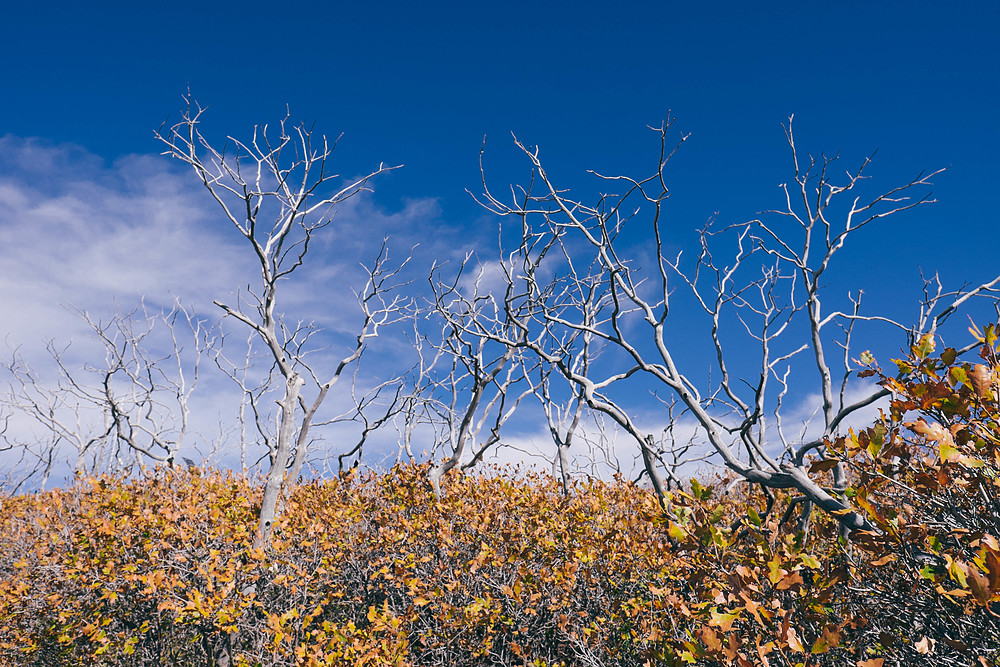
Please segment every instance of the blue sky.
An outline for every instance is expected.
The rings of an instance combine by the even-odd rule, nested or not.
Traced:
[[[635,170],[652,152],[645,124],[656,124],[672,109],[681,131],[693,133],[672,184],[693,223],[716,212],[744,217],[770,205],[774,186],[788,171],[779,123],[796,113],[800,139],[811,151],[841,152],[851,162],[878,148],[878,175],[892,181],[920,169],[951,167],[934,188],[943,204],[930,214],[966,238],[989,225],[990,158],[1000,147],[996,124],[999,9],[991,3],[837,3],[829,5],[770,3],[572,3],[302,3],[287,9],[264,3],[209,3],[196,9],[151,8],[143,3],[16,3],[7,13],[1,54],[7,63],[0,126],[4,134],[75,144],[105,159],[157,151],[151,131],[178,112],[180,94],[189,84],[195,97],[212,108],[212,126],[234,133],[281,114],[287,103],[295,115],[332,134],[345,133],[340,157],[359,171],[377,160],[408,165],[387,180],[379,199],[390,207],[407,198],[437,198],[450,220],[463,225],[479,214],[463,190],[477,186],[476,161],[480,139],[489,134],[494,162],[509,156],[509,132],[541,147],[558,176],[576,179],[585,167],[610,172]],[[944,247],[973,253],[963,264],[989,262],[990,247],[944,239]]]
[[[499,188],[524,178],[528,167],[512,148],[510,133],[541,150],[551,176],[584,192],[593,185],[584,172],[645,174],[655,161],[656,139],[644,126],[659,123],[670,110],[690,139],[669,169],[677,248],[693,248],[695,229],[716,213],[725,221],[740,221],[781,203],[777,185],[791,177],[781,126],[793,113],[800,147],[811,152],[841,153],[845,170],[878,149],[871,174],[877,186],[891,187],[923,170],[950,168],[934,180],[937,202],[869,233],[866,247],[839,268],[845,289],[868,288],[872,308],[893,310],[920,285],[917,267],[940,272],[949,285],[987,280],[997,273],[995,156],[1000,154],[997,110],[1000,99],[1000,8],[993,3],[523,3],[210,3],[167,7],[132,2],[74,3],[20,2],[5,10],[0,56],[6,64],[2,87],[0,173],[4,286],[8,302],[7,339],[28,343],[68,331],[58,304],[72,302],[89,308],[117,299],[188,291],[204,302],[241,279],[237,250],[226,245],[190,175],[160,158],[152,132],[165,120],[177,120],[184,90],[209,107],[206,132],[245,136],[254,123],[277,120],[289,104],[293,116],[333,135],[345,133],[337,154],[346,176],[365,171],[383,161],[406,166],[377,182],[377,193],[355,214],[376,221],[365,228],[395,234],[403,245],[422,238],[487,238],[493,224],[464,190],[479,191],[478,154],[483,135],[489,135],[487,161]],[[208,270],[193,250],[215,244],[214,254]],[[323,257],[333,276],[341,256]]]

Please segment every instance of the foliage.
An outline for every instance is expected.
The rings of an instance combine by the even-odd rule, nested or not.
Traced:
[[[868,632],[883,647],[886,656],[894,656],[902,663],[933,654],[933,664],[967,664],[961,656],[976,655],[996,661],[1000,652],[1000,407],[1000,359],[994,325],[982,331],[972,329],[981,344],[980,355],[983,363],[959,362],[959,352],[951,347],[934,357],[935,340],[927,335],[911,348],[908,359],[895,360],[898,376],[886,376],[869,355],[867,375],[878,375],[895,397],[876,425],[838,440],[834,448],[855,472],[855,482],[848,491],[875,529],[852,534],[852,542],[867,554],[861,564],[870,569],[868,587],[857,587],[855,598],[867,607],[889,611]]]
[[[664,518],[654,495],[622,481],[578,485],[567,499],[556,481],[531,475],[453,476],[446,499],[436,502],[426,485],[424,468],[408,466],[383,476],[365,475],[298,486],[267,551],[253,548],[255,503],[261,494],[247,480],[219,473],[160,470],[137,482],[105,477],[83,481],[74,488],[5,499],[0,620],[4,658],[12,664],[211,664],[226,654],[237,664],[336,664],[679,664],[713,656],[724,661],[756,665],[767,654],[797,650],[819,624],[805,620],[815,587],[803,588],[804,580],[828,582],[809,568],[826,569],[788,538],[734,550],[725,520],[735,503],[710,508],[708,488],[676,495],[672,518]]]
[[[878,423],[832,443],[810,469],[820,481],[839,461],[848,464],[850,485],[844,495],[871,523],[844,540],[837,519],[817,510],[809,536],[784,522],[800,500],[727,480],[697,481],[667,494],[665,506],[651,491],[622,480],[574,482],[567,496],[560,480],[509,469],[478,475],[449,474],[448,493],[437,500],[426,481],[426,466],[398,467],[384,474],[358,473],[297,485],[266,549],[253,546],[261,485],[229,473],[161,468],[140,479],[81,478],[73,488],[4,498],[0,543],[0,660],[13,665],[229,664],[234,665],[799,665],[991,665],[1000,656],[1000,509],[997,492],[1000,457],[997,337],[993,327],[981,335],[983,364],[959,363],[952,348],[933,357],[933,339],[921,340],[890,377],[868,356],[866,375],[878,375],[895,398]]]

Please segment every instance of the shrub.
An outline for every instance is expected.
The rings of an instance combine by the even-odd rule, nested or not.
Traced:
[[[1000,652],[1000,504],[1000,440],[997,339],[992,327],[982,334],[982,364],[959,363],[954,349],[935,357],[927,339],[897,364],[899,377],[885,376],[873,362],[867,370],[895,393],[891,406],[877,424],[832,443],[826,460],[812,464],[819,477],[837,460],[849,464],[853,480],[846,493],[872,524],[844,541],[833,517],[816,516],[810,538],[781,521],[795,499],[744,486],[719,496],[716,485],[697,482],[668,496],[666,510],[651,492],[622,480],[577,482],[567,498],[553,478],[506,469],[468,477],[451,473],[446,496],[437,501],[426,484],[426,467],[411,466],[297,485],[265,551],[253,547],[261,488],[249,479],[219,471],[158,469],[138,479],[83,478],[70,488],[3,499],[0,549],[0,657],[10,665],[565,665],[852,665],[867,667],[920,664],[988,665]]]

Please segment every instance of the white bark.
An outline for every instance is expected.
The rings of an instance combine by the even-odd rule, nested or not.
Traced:
[[[666,390],[698,424],[705,442],[727,467],[745,480],[772,488],[794,489],[803,495],[806,513],[815,505],[852,530],[868,525],[840,492],[846,484],[842,468],[835,469],[832,489],[809,475],[807,453],[821,454],[848,416],[887,394],[880,389],[853,403],[845,403],[846,380],[852,370],[849,353],[854,325],[879,321],[902,331],[910,343],[936,331],[937,325],[976,294],[996,299],[1000,276],[971,289],[949,293],[928,291],[918,323],[906,326],[885,317],[861,315],[859,297],[852,311],[823,314],[823,285],[828,267],[847,242],[867,225],[932,201],[927,194],[909,194],[930,185],[931,173],[866,200],[856,193],[870,159],[842,183],[833,182],[831,158],[802,160],[789,125],[786,135],[795,168],[794,186],[784,186],[786,208],[771,213],[778,221],[756,220],[701,232],[701,253],[691,270],[664,255],[663,210],[669,195],[663,170],[676,149],[668,149],[669,122],[656,129],[660,139],[659,164],[652,175],[644,179],[596,176],[620,191],[601,195],[593,205],[574,199],[550,179],[536,150],[514,141],[532,165],[532,179],[506,204],[491,193],[484,173],[481,205],[497,215],[515,219],[521,228],[522,250],[527,244],[558,247],[544,281],[537,270],[510,275],[510,282],[529,286],[507,299],[507,308],[522,315],[514,321],[523,328],[517,337],[497,335],[495,341],[529,350],[579,388],[590,409],[607,415],[638,442],[652,485],[663,496],[662,462],[654,460],[654,438],[636,423],[628,386],[642,376]],[[687,373],[692,366],[687,351],[675,349],[667,336],[673,279],[686,286],[705,315],[715,354],[717,385],[699,387]],[[789,442],[782,427],[781,412],[788,399],[790,359],[808,352],[813,358],[817,393],[821,396],[822,435],[808,442]],[[656,271],[641,276],[619,237],[622,230],[643,218],[655,256]],[[565,343],[582,334],[618,352],[619,367],[580,363],[589,351]],[[733,377],[731,367],[734,355],[747,356],[746,346],[734,344],[735,327],[754,343],[760,361],[756,377]],[[842,379],[838,393],[828,345],[844,347]],[[719,241],[731,240],[731,251],[719,254]],[[831,206],[847,198],[846,208]],[[843,209],[838,223],[833,214]],[[840,339],[826,330],[840,331]]]
[[[291,126],[287,116],[275,127],[256,127],[250,142],[229,138],[226,145],[217,150],[200,132],[203,110],[187,97],[188,106],[180,122],[156,134],[165,147],[165,153],[189,165],[220,207],[223,215],[245,241],[256,262],[260,277],[255,288],[238,297],[235,303],[214,302],[227,316],[245,325],[264,348],[282,382],[276,426],[272,437],[265,418],[269,385],[248,385],[245,367],[219,358],[220,364],[242,388],[261,438],[269,447],[269,463],[258,527],[258,545],[267,544],[285,495],[301,475],[311,440],[310,429],[317,424],[317,414],[329,393],[347,369],[356,364],[371,339],[379,336],[379,328],[399,318],[405,301],[392,293],[399,268],[388,270],[385,245],[368,272],[368,282],[357,294],[363,320],[353,346],[331,373],[321,375],[308,364],[309,340],[317,331],[310,323],[286,328],[280,307],[281,284],[304,264],[313,237],[330,223],[338,205],[365,191],[371,178],[393,168],[382,165],[367,175],[344,185],[329,168],[335,146],[324,136],[317,137],[303,125]]]

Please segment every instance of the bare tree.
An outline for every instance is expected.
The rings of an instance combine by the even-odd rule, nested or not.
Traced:
[[[832,173],[836,158],[805,158],[798,152],[790,124],[785,131],[794,164],[794,183],[784,186],[785,206],[769,216],[716,229],[711,224],[700,232],[701,251],[691,269],[665,254],[664,207],[669,196],[664,167],[686,137],[669,144],[669,121],[656,129],[661,145],[656,168],[646,179],[593,175],[620,192],[600,195],[591,204],[575,199],[549,179],[537,150],[514,141],[533,167],[528,185],[514,189],[511,203],[504,203],[490,191],[484,171],[482,205],[496,215],[518,219],[522,243],[559,248],[529,272],[510,274],[508,282],[525,286],[504,300],[518,332],[495,340],[532,351],[579,389],[590,408],[607,416],[637,441],[653,489],[664,499],[670,473],[653,433],[637,422],[636,388],[667,391],[667,405],[677,403],[698,427],[703,442],[740,478],[768,489],[797,490],[805,523],[814,505],[836,517],[846,530],[868,526],[841,492],[846,484],[842,465],[834,469],[832,487],[810,472],[808,454],[825,455],[825,446],[850,415],[888,395],[879,388],[858,400],[847,401],[847,379],[858,367],[851,362],[852,337],[858,324],[884,323],[901,331],[911,345],[935,334],[939,324],[976,294],[996,299],[1000,276],[978,286],[955,291],[927,288],[918,321],[910,326],[883,316],[862,314],[860,296],[853,297],[851,308],[824,313],[825,275],[836,255],[866,226],[934,200],[921,191],[935,174],[920,174],[901,186],[865,199],[860,191],[870,159],[839,182]],[[714,354],[716,382],[705,384],[692,375],[705,361],[693,362],[671,342],[668,325],[674,280],[686,286],[704,315]],[[790,441],[780,417],[787,403],[794,357],[810,354],[821,401],[821,432],[806,441]],[[603,345],[608,353],[603,363],[587,362],[592,347],[568,344],[581,334]],[[644,245],[635,240],[637,221],[642,221],[653,257],[629,256]],[[654,269],[644,274],[636,265],[641,258]],[[755,370],[748,370],[748,357],[755,348]],[[625,228],[631,228],[629,242],[621,240]]]
[[[301,475],[321,405],[348,368],[358,361],[370,340],[378,335],[381,327],[399,318],[405,300],[396,292],[400,264],[391,269],[385,244],[367,271],[367,281],[356,293],[362,320],[350,350],[325,373],[314,367],[309,354],[317,349],[311,340],[318,330],[312,323],[288,323],[279,307],[280,286],[302,266],[315,235],[330,224],[337,206],[368,189],[369,179],[390,169],[382,164],[368,175],[346,182],[330,170],[330,161],[336,145],[302,125],[292,126],[287,115],[276,127],[256,126],[249,142],[229,137],[220,150],[214,147],[199,130],[203,111],[189,96],[181,121],[168,128],[161,128],[156,137],[166,146],[164,153],[189,165],[221,208],[224,216],[248,245],[260,274],[256,286],[238,294],[234,303],[214,302],[229,317],[247,326],[262,346],[280,386],[275,429],[270,431],[267,383],[243,387],[260,434],[269,449],[269,464],[259,518],[258,544],[266,544],[287,486]]]
[[[50,341],[46,346],[57,375],[52,380],[41,376],[15,348],[6,366],[12,380],[9,392],[1,398],[9,414],[22,418],[21,427],[5,434],[3,447],[19,457],[16,487],[33,481],[44,489],[54,471],[69,457],[71,471],[78,475],[102,472],[129,472],[152,461],[172,464],[189,431],[190,398],[198,383],[201,361],[216,339],[213,331],[178,303],[165,312],[149,312],[144,302],[139,309],[102,321],[81,310],[76,312],[89,326],[104,350],[104,363],[78,366],[67,360],[67,350]]]
[[[552,473],[560,482],[564,495],[570,495],[571,463],[570,450],[581,430],[581,423],[584,418],[587,405],[583,392],[572,385],[568,395],[559,400],[555,398],[552,387],[554,366],[550,364],[535,364],[536,374],[526,371],[525,377],[529,383],[533,394],[539,402],[546,419],[546,423],[556,451],[552,459]],[[574,357],[574,362],[581,366],[589,363],[590,355],[585,351]],[[581,373],[586,374],[586,368],[580,368]],[[527,359],[523,357],[522,363],[526,363]]]
[[[434,457],[440,445],[445,449],[443,458],[428,470],[428,479],[437,497],[441,497],[441,478],[456,466],[467,469],[477,464],[489,450],[500,442],[500,431],[524,398],[532,392],[521,356],[525,348],[517,344],[523,330],[512,321],[518,316],[505,308],[505,302],[513,299],[517,286],[513,281],[503,281],[504,298],[498,298],[486,283],[500,275],[507,275],[508,271],[495,266],[476,265],[468,254],[451,280],[443,279],[439,267],[432,267],[430,281],[433,298],[425,312],[416,314],[429,320],[424,330],[439,326],[433,338],[425,332],[418,349],[433,348],[433,363],[423,370],[424,383],[415,393],[426,398],[419,404],[441,437],[435,444]],[[527,250],[528,262],[540,259]],[[479,435],[488,423],[490,428],[484,438]],[[530,273],[533,269],[526,264],[525,269]]]

